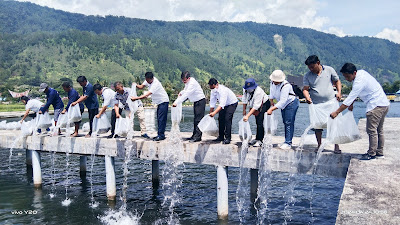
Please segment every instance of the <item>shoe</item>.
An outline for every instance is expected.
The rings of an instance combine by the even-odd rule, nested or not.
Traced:
[[[220,137],[219,137],[213,141],[218,142],[224,141],[224,139]]]
[[[49,132],[50,130],[50,128],[46,128],[46,131]]]
[[[147,139],[151,139],[150,138],[146,133],[142,135],[140,136]]]
[[[106,137],[108,138],[113,138],[114,134],[111,134]]]
[[[262,146],[262,142],[258,140],[253,144],[253,147],[261,147]]]
[[[257,143],[258,140],[254,139],[255,140],[251,140],[249,143],[249,145],[253,145],[252,146]]]
[[[165,140],[165,136],[164,138],[162,138],[158,136],[154,138],[153,137],[153,141],[158,141]]]
[[[227,139],[226,138],[223,142],[223,144],[230,144],[231,140]]]
[[[341,154],[343,152],[340,150],[334,150],[334,154]]]
[[[194,138],[192,137],[188,138],[184,138],[185,141],[190,141]]]
[[[279,148],[284,144],[286,143],[284,142],[279,144],[278,145]]]
[[[199,138],[197,139],[192,139],[188,141],[192,143],[195,142],[200,142],[202,140]]]
[[[279,147],[284,150],[286,150],[291,149],[291,145],[290,145],[286,143],[283,144]]]
[[[382,154],[377,154],[374,156],[378,159],[383,159],[386,157]]]
[[[120,136],[118,135],[114,135],[114,138],[120,138]]]
[[[360,159],[361,160],[372,160],[377,158],[374,156],[372,156],[367,153],[366,153],[362,155]]]
[[[41,129],[37,129],[37,133],[41,134],[39,133],[41,133]]]

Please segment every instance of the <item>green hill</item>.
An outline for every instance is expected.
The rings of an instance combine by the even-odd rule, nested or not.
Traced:
[[[249,76],[254,77],[264,88],[269,86],[269,74],[276,69],[282,69],[289,75],[303,75],[307,70],[304,61],[308,55],[317,54],[323,63],[332,66],[338,71],[344,62],[352,62],[374,75],[381,83],[388,82],[385,87],[395,89],[391,83],[400,80],[400,45],[381,39],[366,37],[339,37],[309,29],[303,29],[270,24],[260,24],[251,22],[237,23],[196,21],[176,22],[153,21],[112,16],[100,17],[69,13],[28,3],[0,0],[0,86],[0,92],[5,93],[7,89],[26,88],[26,85],[37,86],[44,81],[57,88],[65,79],[74,81],[78,75],[86,75],[91,83],[98,82],[108,85],[119,79],[128,84],[133,81],[143,81],[143,74],[147,71],[153,71],[163,84],[172,98],[183,87],[179,75],[182,70],[189,70],[205,87],[209,78],[215,77],[223,83],[233,88],[239,93],[243,82]]]

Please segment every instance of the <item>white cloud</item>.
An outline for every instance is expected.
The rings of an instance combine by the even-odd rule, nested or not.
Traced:
[[[329,18],[317,16],[317,12],[323,3],[318,3],[318,0],[304,0],[300,1],[286,0],[202,0],[145,0],[62,0],[19,0],[33,2],[40,5],[67,11],[86,14],[87,15],[113,15],[156,20],[177,21],[192,20],[226,21],[233,22],[252,21],[262,23],[270,23],[296,27],[311,28],[317,30],[322,30],[323,26],[329,22]]]
[[[341,28],[335,27],[329,27],[329,29],[328,30],[324,30],[325,33],[328,33],[333,34],[339,37],[343,37],[348,36]]]
[[[382,31],[375,36],[375,37],[389,40],[396,43],[400,44],[400,31],[395,29],[384,28],[383,31]]]

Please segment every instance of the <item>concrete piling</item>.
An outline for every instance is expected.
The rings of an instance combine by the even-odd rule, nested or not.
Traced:
[[[33,179],[34,187],[37,188],[41,188],[42,184],[41,167],[40,157],[40,153],[37,151],[32,151],[32,163],[33,175]]]
[[[227,167],[225,166],[217,166],[217,208],[218,218],[220,219],[224,219],[224,220],[228,218],[228,209],[229,211],[228,202],[228,174]]]
[[[80,156],[80,176],[86,176],[87,166],[87,156]]]
[[[153,187],[158,187],[159,185],[159,161],[157,160],[152,160],[152,179]]]
[[[116,201],[116,185],[115,172],[115,168],[114,157],[109,156],[105,156],[105,160],[106,178],[106,184],[107,196],[108,200]]]
[[[26,149],[26,164],[28,165],[32,165],[32,150],[30,150]]]
[[[250,169],[250,196],[252,201],[254,201],[256,199],[258,188],[258,169]]]

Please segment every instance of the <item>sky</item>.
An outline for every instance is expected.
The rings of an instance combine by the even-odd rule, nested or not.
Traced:
[[[251,21],[261,23],[270,23],[295,27],[308,28],[341,36],[367,36],[387,39],[400,44],[400,18],[399,14],[400,6],[400,0],[280,0],[17,0],[21,1],[28,1],[39,5],[70,12],[102,16],[111,15],[154,20],[175,21],[198,20],[236,22]]]

